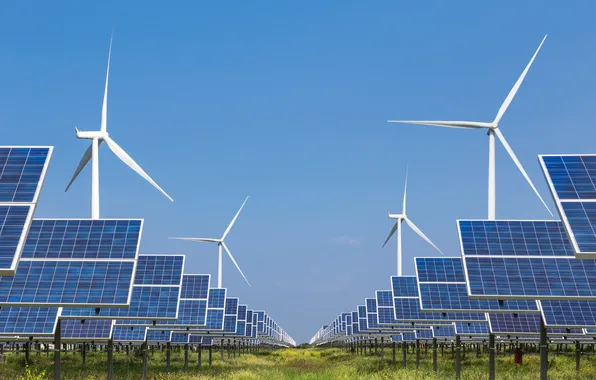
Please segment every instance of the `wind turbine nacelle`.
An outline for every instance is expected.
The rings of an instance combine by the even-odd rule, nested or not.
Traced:
[[[75,126],[76,133],[76,137],[80,139],[103,139],[107,134],[106,132],[96,131],[79,131]]]
[[[394,219],[398,220],[399,219],[403,219],[403,215],[401,214],[393,214],[389,213],[388,216],[390,219]]]

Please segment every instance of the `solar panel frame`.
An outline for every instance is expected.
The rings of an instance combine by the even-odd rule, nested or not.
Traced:
[[[570,175],[568,168],[568,163],[564,162],[565,158],[580,158],[586,179],[590,179],[592,189],[594,185],[592,180],[592,176],[583,157],[596,157],[594,154],[545,154],[538,156],[541,167],[553,199],[572,244],[576,257],[583,259],[596,259],[596,249],[586,251],[581,248],[578,240],[569,220],[568,211],[565,206],[590,204],[593,208],[596,197],[593,190],[586,188],[578,191],[577,185]],[[559,192],[553,180],[554,174],[559,175],[559,173],[551,172],[546,161],[553,161],[558,158],[565,167],[566,177],[569,181],[569,186],[573,186],[573,195],[569,190],[566,195]],[[596,240],[596,234],[592,228],[591,236],[591,240]],[[587,211],[584,209],[587,217]],[[590,227],[593,227],[592,223]]]
[[[115,325],[113,329],[112,336],[114,342],[125,342],[129,343],[138,342],[143,342],[146,340],[147,332],[147,327],[141,326],[119,326]]]
[[[142,278],[136,279],[139,274],[136,269],[133,282],[131,298],[129,307],[125,308],[110,308],[102,307],[97,314],[95,310],[88,308],[64,308],[61,319],[101,319],[128,320],[133,322],[145,320],[147,326],[154,325],[154,322],[159,321],[177,320],[180,307],[180,296],[184,274],[185,260],[185,255],[163,254],[139,254],[137,261],[137,265],[146,258],[166,258],[169,260],[181,261],[180,266],[180,272],[178,283],[166,284],[148,284],[144,283],[146,280]],[[159,296],[158,305],[153,306],[154,299],[146,300],[147,296],[152,297]],[[156,315],[165,308],[168,313],[167,315]],[[174,297],[176,303],[174,314],[171,310]],[[177,276],[177,268],[173,268],[172,275]],[[162,279],[155,282],[173,282],[171,281]],[[157,313],[150,314],[154,311],[155,307],[158,307]],[[131,323],[127,326],[136,326],[136,323]],[[140,296],[140,299],[133,298],[133,296]],[[150,304],[154,307],[150,308],[146,303]],[[128,324],[118,324],[116,325],[123,326]],[[159,272],[156,267],[155,272]],[[134,283],[138,280],[140,283]]]
[[[596,301],[572,300],[541,300],[539,301],[541,311],[541,315],[546,327],[549,328],[596,328]]]
[[[114,322],[113,320],[95,320],[85,321],[84,325],[80,320],[67,319],[69,320],[61,320],[61,340],[65,342],[100,342],[110,340],[113,334]],[[100,335],[92,336],[94,335],[85,335],[85,331],[88,333],[91,328],[99,329]],[[81,332],[70,329],[78,326],[79,324]]]
[[[4,307],[0,309],[0,338],[6,336],[34,336],[38,337],[47,336],[53,336],[62,310],[62,308],[19,307]]]
[[[469,286],[465,280],[465,275],[464,260],[459,257],[415,257],[414,260],[420,305],[420,309],[425,312],[437,312],[441,313],[448,312],[469,312],[484,313],[488,312],[495,313],[501,312],[508,313],[540,313],[540,309],[536,300],[519,300],[515,299],[505,300],[469,299],[467,290]],[[461,264],[462,274],[443,274],[450,277],[450,281],[420,281],[420,277],[429,276],[431,275],[419,270],[419,266],[431,263],[436,266],[435,261],[449,261],[451,268],[455,273]],[[437,298],[431,295],[438,292],[447,295],[449,299],[447,302],[452,302],[453,297],[456,297],[459,308],[455,307],[453,303],[445,305],[444,300],[439,300],[443,307],[436,307],[436,303]],[[535,309],[529,309],[532,304]]]
[[[156,329],[147,328],[147,332],[146,339],[147,342],[160,343],[166,343],[171,341],[171,337],[172,331],[164,329],[160,329],[154,328]]]
[[[539,335],[540,331],[540,315],[530,314],[519,314],[515,317],[513,313],[509,314],[499,313],[489,313],[488,316],[489,330],[491,334],[502,336],[504,335],[509,336],[526,336]],[[499,328],[504,324],[506,328]],[[511,324],[516,322],[516,325]]]
[[[570,299],[585,300],[596,300],[596,260],[576,260],[573,254],[573,248],[565,246],[566,233],[560,221],[552,220],[502,220],[494,221],[468,219],[457,221],[459,239],[467,285],[468,297],[472,299],[519,300],[566,300]],[[482,255],[466,253],[465,244],[462,235],[462,223],[509,224],[517,223],[532,226],[542,224],[547,228],[559,229],[561,235],[554,238],[563,238],[562,245],[557,241],[552,246],[552,251],[548,251],[546,256],[524,254],[520,255],[505,254],[497,255]],[[518,290],[508,286],[509,292],[504,291],[503,285],[499,288],[496,284],[496,279],[488,275],[484,267],[489,267],[492,272],[498,271],[500,276],[499,284],[503,283],[502,277],[506,276],[509,286],[512,282],[504,271],[510,271],[515,280],[515,287],[524,289],[517,293],[513,292]],[[528,276],[526,268],[540,269],[540,276]],[[562,275],[575,277],[573,283],[561,279]],[[581,288],[575,287],[571,288],[571,284],[588,285]],[[550,282],[546,285],[539,284],[538,280]],[[507,261],[515,260],[515,264],[505,265]],[[556,294],[553,290],[559,291],[563,289],[564,294]],[[470,265],[474,271],[474,277],[470,273]],[[489,282],[494,285],[483,285]],[[490,292],[485,291],[490,287]],[[548,234],[549,239],[553,238]],[[524,270],[519,269],[524,266]],[[484,272],[480,273],[481,268]]]

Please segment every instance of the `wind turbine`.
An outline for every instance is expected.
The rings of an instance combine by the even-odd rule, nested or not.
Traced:
[[[112,44],[112,38],[111,36],[109,50],[104,93],[101,117],[100,131],[80,131],[75,126],[76,137],[80,139],[87,139],[92,140],[91,144],[84,154],[71,179],[67,186],[65,191],[67,191],[79,174],[90,160],[92,161],[91,218],[94,219],[99,219],[99,164],[98,149],[100,144],[105,141],[109,148],[116,156],[133,170],[150,183],[171,201],[173,200],[158,184],[151,179],[148,175],[108,134],[107,129],[107,106],[108,84]]]
[[[387,120],[389,122],[424,125],[453,128],[474,129],[487,129],[487,134],[489,137],[489,164],[488,187],[488,219],[495,220],[495,209],[496,205],[495,194],[496,183],[495,174],[495,135],[496,135],[522,174],[542,203],[551,215],[553,215],[551,211],[539,193],[502,133],[499,128],[499,123],[504,114],[517,92],[547,36],[545,35],[541,43],[529,62],[509,93],[499,110],[494,120],[490,123],[486,122],[464,121],[425,121],[403,120]]]
[[[406,169],[406,174],[402,210],[402,214],[388,214],[388,218],[396,220],[387,238],[382,247],[384,248],[387,243],[397,230],[397,275],[402,277],[402,222],[405,222],[412,230],[443,255],[443,253],[407,216],[406,212],[407,194],[407,184],[408,172]]]
[[[247,196],[245,200],[236,214],[224,232],[221,238],[196,238],[174,237],[170,237],[170,239],[191,241],[202,242],[217,243],[218,247],[218,288],[222,288],[222,266],[223,256],[222,247],[226,251],[228,255],[246,282],[250,287],[250,284],[225,243],[225,239],[236,221],[238,217],[249,197]]]

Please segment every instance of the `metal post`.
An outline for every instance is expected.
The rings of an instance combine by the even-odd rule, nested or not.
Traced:
[[[58,380],[61,378],[60,363],[61,338],[61,320],[58,318],[56,325],[54,341],[54,380]]]
[[[143,380],[147,380],[147,369],[148,349],[148,344],[146,340],[142,345],[142,349],[141,347],[142,352],[143,364],[142,378]]]
[[[212,347],[214,346],[210,345],[209,346],[209,367],[213,366],[212,365]]]
[[[405,370],[406,366],[406,362],[407,348],[407,344],[406,342],[402,342],[402,347],[403,363],[403,367]]]
[[[167,342],[166,345],[166,372],[170,372],[171,356],[171,346],[170,342]]]
[[[85,365],[86,363],[86,351],[87,347],[86,343],[83,343],[81,347],[82,360],[82,364]]]
[[[233,358],[236,359],[236,342],[234,339],[233,346]]]
[[[198,362],[197,366],[200,368],[201,367],[202,351],[202,345],[200,342],[198,345]]]
[[[220,350],[220,356],[222,361],[224,361],[224,339],[221,339]]]
[[[416,369],[420,368],[419,367],[420,357],[420,343],[418,339],[416,339]]]
[[[108,380],[112,380],[113,378],[113,339],[110,338],[107,343],[108,364]]]
[[[375,355],[379,354],[378,353],[378,340],[376,337],[374,341],[374,345]]]
[[[384,337],[381,337],[381,360],[383,361],[385,360],[384,343]]]
[[[495,378],[495,339],[494,334],[489,334],[489,380],[494,380]]]
[[[580,358],[581,354],[580,345],[579,341],[576,341],[576,371],[579,372],[580,368]]]
[[[540,334],[540,380],[547,380],[548,362],[548,354],[547,333],[546,328],[544,322],[541,317]]]
[[[393,342],[392,347],[392,361],[395,365],[396,359],[396,344],[397,343]]]
[[[25,343],[25,361],[26,365],[29,365],[30,363],[30,354],[31,344],[33,337],[29,337],[29,341]]]
[[[455,365],[456,373],[456,379],[460,380],[461,376],[461,340],[460,335],[456,335],[456,349],[455,347],[456,352],[456,356],[455,361],[456,361]]]
[[[184,371],[187,371],[188,369],[188,359],[189,351],[188,353],[189,347],[189,346],[190,345],[186,344],[184,346]]]
[[[228,337],[227,348],[228,360],[231,359],[231,354],[230,350],[231,348],[231,343],[229,338]]]
[[[432,352],[433,358],[433,371],[436,373],[438,369],[437,366],[437,339],[435,338],[433,338],[433,354]]]

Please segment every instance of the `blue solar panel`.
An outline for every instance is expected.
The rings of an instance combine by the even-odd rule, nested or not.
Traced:
[[[225,305],[225,299],[226,289],[220,288],[213,288],[209,290],[208,301],[208,308],[221,308],[223,309]]]
[[[147,327],[126,327],[114,326],[113,331],[113,342],[141,342],[145,341],[147,332]]]
[[[22,255],[23,258],[100,259],[136,259],[141,235],[142,220],[116,220],[104,219],[100,220],[80,219],[33,219]]]
[[[366,301],[366,307],[367,313],[376,312],[377,310],[377,306],[376,299],[371,298],[367,298]]]
[[[0,274],[12,275],[17,265],[22,253],[23,248],[33,213],[34,207],[31,205],[0,205]]]
[[[225,314],[228,315],[236,315],[237,317],[238,311],[238,298],[226,298],[225,305]]]
[[[368,313],[367,318],[367,328],[370,329],[378,328],[379,326],[377,320],[377,313]]]
[[[64,340],[77,340],[81,341],[104,340],[110,339],[112,334],[113,322],[112,320],[88,320],[83,323],[78,320],[61,320],[61,335]]]
[[[417,286],[416,277],[410,276],[393,276],[391,277],[393,293],[394,297],[418,297],[418,290]]]
[[[14,276],[0,276],[0,304],[5,305],[38,306],[124,306],[128,305],[131,288],[133,272],[136,262],[131,260],[127,261],[57,261],[49,260],[31,261],[22,259]]]
[[[543,319],[544,319],[546,327],[596,327],[596,301],[570,300],[540,300]]]
[[[496,312],[530,312],[539,313],[537,302],[533,300],[509,300],[505,301],[470,299],[468,295],[463,266],[461,258],[415,258],[416,271],[420,281],[420,288],[421,310],[426,311],[448,312],[453,311]]]
[[[148,342],[166,342],[170,341],[171,336],[172,332],[168,330],[150,329],[148,329],[146,338]]]
[[[223,331],[226,333],[235,333],[236,331],[236,316],[226,315],[224,318],[224,324]]]
[[[385,306],[393,307],[393,298],[392,291],[377,291],[376,294],[377,303],[378,307]]]
[[[62,314],[63,318],[75,318],[80,317],[102,319],[140,319],[145,318],[153,320],[162,319],[177,319],[181,283],[184,264],[184,255],[139,255],[137,269],[134,282],[130,305],[128,308],[101,308],[98,314],[95,310],[88,308],[64,308]]]
[[[36,203],[44,179],[46,170],[52,153],[53,147],[0,147],[0,203]]]
[[[182,275],[184,264],[184,255],[143,255],[139,257],[134,284],[137,285],[166,285],[181,286],[182,282]]]
[[[418,339],[432,339],[433,337],[433,331],[431,330],[426,330],[420,329],[415,331],[416,337]]]
[[[455,325],[455,333],[458,335],[469,335],[467,336],[474,335],[487,336],[489,333],[489,327],[488,323],[466,323],[456,322]]]
[[[448,338],[455,337],[455,328],[452,326],[432,326],[432,329],[434,337],[439,338]]]
[[[238,320],[237,323],[236,331],[236,335],[241,336],[245,336],[246,332],[246,321],[242,321]]]
[[[403,340],[403,336],[401,335],[393,335],[395,336],[391,336],[391,341],[394,342],[402,342]]]
[[[190,334],[186,333],[184,333],[172,332],[171,337],[171,342],[175,344],[185,344],[189,343]]]
[[[462,262],[460,258],[418,258],[415,260],[416,264],[417,276],[418,282],[439,282],[443,283],[458,282],[465,282],[465,279]]]
[[[402,333],[402,341],[413,342],[411,341],[416,341],[416,333],[414,332],[406,332]]]
[[[540,315],[532,314],[500,314],[490,313],[489,316],[490,331],[494,334],[515,335],[526,335],[539,334],[540,328]]]
[[[223,323],[224,309],[210,309],[207,311],[206,326],[206,330],[223,330]]]
[[[52,335],[54,332],[59,312],[59,308],[20,307],[3,307],[0,311],[0,334],[4,335],[11,334],[37,336],[48,335]]]
[[[247,305],[239,305],[238,308],[238,320],[241,321],[246,321],[247,317]]]
[[[210,275],[202,275],[184,275],[183,278],[181,299],[206,299],[208,298],[210,279]]]
[[[565,235],[561,222],[553,221],[544,222],[524,221],[484,221],[478,222],[458,221],[469,289],[469,296],[475,298],[512,299],[596,299],[596,260],[575,260],[571,246]],[[508,241],[496,228],[485,229],[482,233],[479,228],[469,228],[471,222],[476,225],[497,226],[503,230],[507,225],[520,227],[514,237]],[[503,246],[502,253],[493,253],[491,258],[486,256],[486,251],[499,252],[498,245]]]

